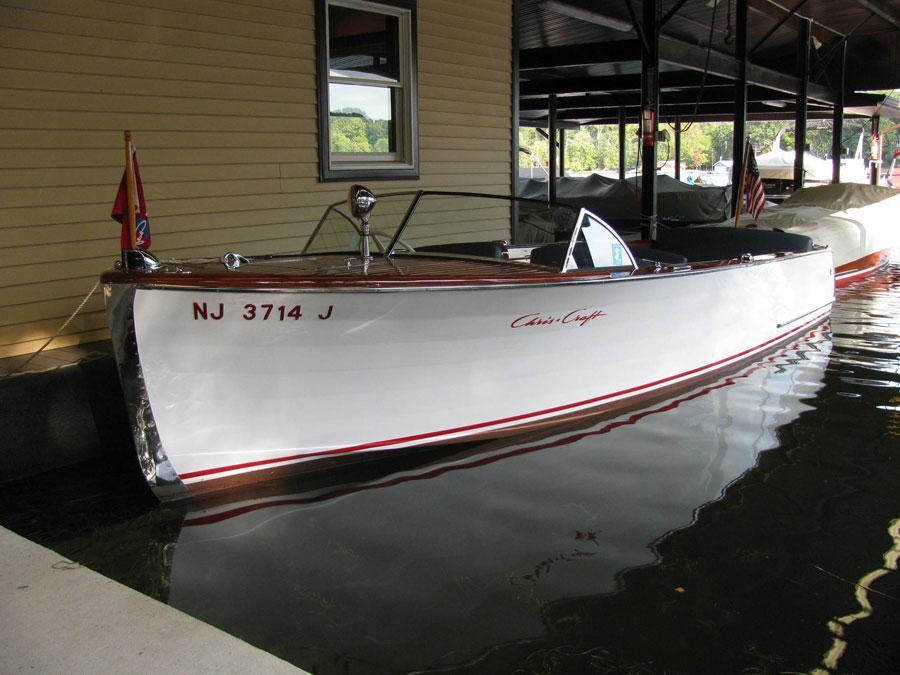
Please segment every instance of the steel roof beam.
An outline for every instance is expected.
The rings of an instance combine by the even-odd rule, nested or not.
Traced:
[[[707,49],[668,38],[660,38],[660,59],[687,68],[703,71],[706,61]],[[791,75],[747,63],[747,80],[749,84],[761,86],[787,93],[796,94],[801,86],[799,79]],[[709,59],[709,73],[734,80],[738,78],[739,71],[738,60],[729,55],[712,52]],[[808,92],[810,98],[833,105],[834,97],[830,89],[819,85],[810,85]]]
[[[553,67],[585,66],[601,63],[610,63],[634,61],[633,55],[640,52],[640,42],[636,40],[625,40],[612,43],[592,43],[559,47],[520,50],[520,66],[523,73],[530,69]],[[696,71],[703,71],[708,62],[709,74],[734,80],[739,76],[739,64],[733,56],[711,51],[707,60],[707,49],[660,35],[659,42],[659,60]],[[747,68],[748,83],[767,87],[787,93],[796,94],[801,88],[799,78],[748,63]],[[834,97],[829,88],[818,85],[809,85],[808,97],[833,105]],[[611,44],[617,45],[614,50],[610,49]]]
[[[640,100],[639,92],[574,96],[557,97],[557,107],[559,111],[575,108],[597,108],[616,107],[622,105],[633,105]],[[714,85],[704,89],[704,95],[699,102],[700,106],[734,101],[734,85]],[[680,90],[662,93],[660,98],[662,106],[677,104],[691,104],[697,102],[697,91]],[[772,101],[781,101],[792,102],[793,98],[763,87],[751,87],[748,91],[748,100],[753,102]],[[544,111],[548,109],[548,98],[524,98],[520,103],[520,111]]]
[[[800,2],[793,8],[764,35],[749,51],[749,55],[751,55],[757,51],[772,35],[803,7],[803,6],[809,0],[800,0]]]
[[[870,0],[855,0],[857,4],[873,13],[894,27],[900,30],[900,19],[888,11],[884,6],[887,3],[879,2],[874,2]]]
[[[677,13],[688,0],[677,0],[679,1],[673,6],[659,22],[658,27],[660,31],[670,19],[677,14]]]
[[[714,116],[729,113],[733,118],[734,108],[733,104],[719,103],[701,107],[695,112],[693,104],[683,104],[663,105],[661,111],[667,117],[680,116],[683,120],[693,116],[698,117]],[[572,109],[561,111],[557,114],[558,119],[569,121],[584,120],[611,117],[613,113],[618,107],[609,108],[594,108]],[[780,119],[793,120],[796,113],[796,106],[788,105],[783,108],[774,108],[758,102],[748,104],[748,113],[762,114],[771,113]],[[641,108],[639,104],[623,106],[629,118]],[[811,113],[817,111],[831,115],[830,108],[809,109]],[[543,120],[544,116],[531,118]]]
[[[566,124],[568,129],[576,129],[582,126],[593,125],[611,125],[618,124],[618,117],[606,114],[584,118],[578,122],[568,121],[559,121],[559,125]],[[702,122],[724,121],[729,122],[733,120],[733,110],[727,112],[679,115],[682,124],[693,121]],[[747,121],[787,121],[783,112],[748,112]],[[823,120],[830,121],[832,117],[832,111],[823,109],[808,111],[807,120]],[[542,119],[535,119],[521,120],[521,126],[546,128],[547,124],[546,118]],[[625,118],[626,124],[633,125],[639,121],[639,113],[636,108],[634,112],[628,112]],[[845,118],[862,119],[868,119],[870,115],[845,111]],[[789,111],[792,116],[794,111]]]
[[[820,41],[825,42],[834,36],[842,37],[843,33],[825,24],[810,17],[797,13],[798,19],[809,19],[811,22],[812,32]],[[776,0],[751,0],[749,3],[749,9],[758,14],[771,18],[772,14],[771,7],[775,7],[783,12],[788,12],[789,9]],[[828,32],[829,36],[824,35],[818,28]]]
[[[519,126],[540,129],[548,127],[548,120],[545,118],[521,118],[519,121]],[[558,129],[577,130],[583,125],[577,122],[558,120],[556,125]]]
[[[819,57],[819,63],[815,72],[811,76],[811,80],[818,80],[821,75],[825,73],[832,58],[847,42],[852,35],[875,15],[873,11],[861,20],[844,36],[836,40],[828,49],[825,54]]]
[[[519,95],[523,98],[546,96],[550,94],[584,94],[594,92],[607,92],[640,91],[641,78],[639,74],[627,74],[593,77],[541,79],[537,80],[524,80],[520,82]],[[660,72],[661,88],[685,88],[698,86],[702,80],[701,74],[691,71],[683,72]],[[708,84],[721,84],[724,80],[715,77],[711,82],[708,77]]]
[[[600,43],[592,43],[527,49],[519,50],[519,67],[521,72],[537,69],[560,67],[585,66],[609,63],[615,63],[640,60],[641,54],[641,45],[639,40],[632,39]]]

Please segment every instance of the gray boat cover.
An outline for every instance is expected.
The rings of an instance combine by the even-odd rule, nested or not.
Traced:
[[[565,177],[557,179],[557,201],[591,211],[615,227],[632,227],[640,224],[640,176],[621,180],[591,174],[585,177]],[[661,173],[657,178],[658,217],[661,222],[672,225],[715,223],[725,220],[729,216],[730,186],[691,186]],[[548,190],[546,180],[520,179],[518,196],[537,199],[547,199]]]

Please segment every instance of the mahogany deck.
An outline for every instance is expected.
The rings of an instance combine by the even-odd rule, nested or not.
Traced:
[[[359,256],[329,254],[318,256],[269,256],[257,257],[234,270],[227,270],[219,259],[164,262],[160,268],[152,272],[117,270],[109,270],[100,277],[103,283],[179,288],[210,288],[266,290],[316,288],[377,288],[440,287],[550,284],[595,281],[611,278],[617,269],[572,270],[564,274],[546,267],[511,261],[422,255],[399,255],[390,259],[374,258],[364,272]],[[767,260],[744,263],[736,259],[678,266],[646,267],[634,271],[630,275],[643,277],[676,272],[705,271],[724,266],[743,264],[766,264]]]

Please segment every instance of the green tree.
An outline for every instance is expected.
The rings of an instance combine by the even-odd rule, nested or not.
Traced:
[[[366,120],[356,116],[330,115],[330,151],[337,153],[365,153],[372,152],[372,148],[366,134]]]
[[[578,172],[592,171],[600,166],[599,147],[597,141],[596,127],[581,127],[580,129],[566,132],[566,157],[567,169]]]
[[[566,169],[571,172],[612,171],[618,169],[618,125],[601,126],[588,126],[566,132]],[[731,160],[733,156],[733,124],[729,122],[686,123],[682,128],[681,156],[683,168],[695,170],[710,170],[719,159]],[[793,120],[776,121],[752,121],[747,123],[747,132],[757,154],[772,151],[780,134],[779,144],[782,149],[793,150],[795,145]],[[830,157],[832,138],[831,121],[811,123],[807,131],[807,142],[812,153],[820,157]],[[534,128],[521,128],[520,133],[520,146],[530,150],[536,166],[548,166],[549,141]],[[865,132],[865,152],[868,152],[869,120],[846,120],[842,145],[853,155],[861,129]],[[633,170],[640,151],[636,125],[628,125],[626,132],[626,170]],[[887,161],[895,148],[900,146],[900,130],[895,130],[884,137],[884,153]],[[670,138],[669,145],[661,144],[658,149],[659,163],[674,157],[674,129],[668,128]],[[882,119],[882,128],[888,128],[893,122]],[[526,166],[528,161],[523,158],[520,165]]]
[[[366,136],[371,147],[377,152],[389,152],[389,130],[390,120],[376,120],[366,119]]]

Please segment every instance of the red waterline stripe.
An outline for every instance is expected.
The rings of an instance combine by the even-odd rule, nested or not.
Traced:
[[[558,406],[539,411],[531,412],[491,421],[484,422],[438,431],[338,448],[311,453],[305,453],[278,458],[271,458],[221,467],[200,470],[180,474],[180,479],[185,480],[232,471],[338,454],[344,454],[388,446],[414,443],[419,441],[441,437],[498,425],[503,425],[545,415],[549,415],[590,405],[614,398],[639,392],[710,369],[750,354],[761,349],[821,320],[828,312],[823,312],[807,322],[756,346],[709,364],[702,366],[659,380],[578,402]]]
[[[886,266],[890,261],[889,257],[885,256],[876,264],[864,269],[851,271],[847,271],[837,274],[835,278],[836,286],[843,287],[850,283],[870,274]]]
[[[674,410],[682,404],[702,397],[712,392],[735,384],[737,380],[747,378],[763,366],[756,364],[737,375],[730,377],[719,383],[668,402],[663,406],[634,413],[626,419],[614,421],[597,430],[582,432],[534,446],[521,447],[466,462],[452,463],[446,466],[434,468],[422,473],[410,475],[402,475],[385,481],[340,489],[310,497],[292,498],[281,498],[269,501],[258,502],[211,514],[186,519],[182,525],[186,527],[212,524],[269,507],[304,505],[321,502],[343,496],[392,487],[408,482],[432,479],[448,473],[489,465],[506,459],[577,442],[587,437],[607,434],[619,427],[635,424],[645,417]],[[766,362],[774,363],[777,354],[766,359]],[[807,337],[813,338],[816,333],[814,329]]]
[[[250,504],[214,514],[187,519],[182,524],[186,527],[212,524],[266,508],[281,506],[305,505],[372,490],[388,488],[407,482],[432,479],[447,473],[485,466],[511,457],[523,455],[580,441],[586,437],[606,434],[621,426],[630,425],[649,415],[673,410],[682,403],[698,398],[714,391],[734,384],[739,379],[747,377],[759,367],[757,366],[736,377],[727,379],[720,384],[706,388],[689,396],[671,402],[662,407],[634,414],[625,420],[611,423],[596,431],[584,432],[539,445],[522,447],[467,462],[451,464],[414,475],[402,476],[377,483],[342,489],[308,498],[288,498]]]

